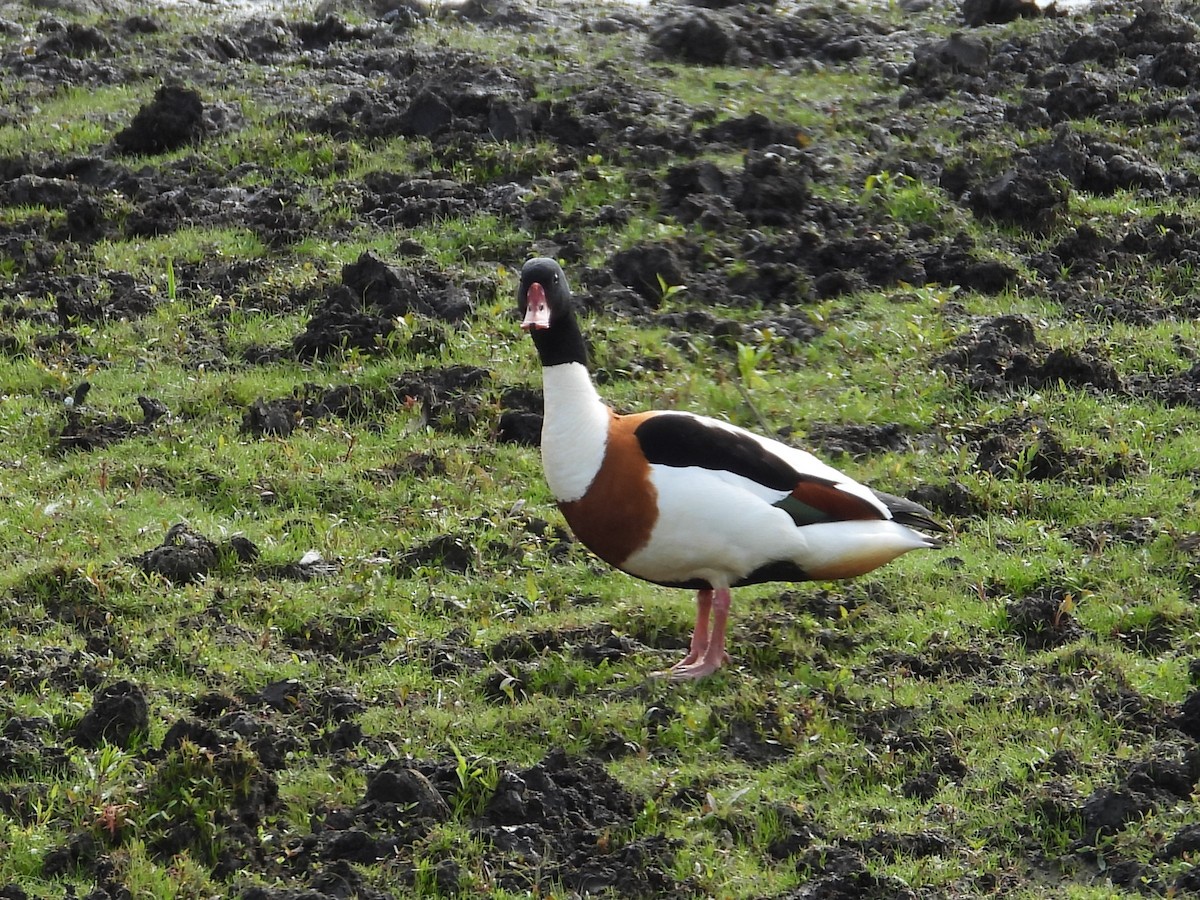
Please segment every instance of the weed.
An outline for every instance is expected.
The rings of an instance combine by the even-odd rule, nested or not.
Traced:
[[[455,797],[454,810],[457,818],[471,818],[482,814],[487,803],[495,792],[499,779],[499,769],[494,760],[482,757],[470,762],[454,742],[450,740],[449,745],[456,761],[455,773],[458,780],[459,790]]]

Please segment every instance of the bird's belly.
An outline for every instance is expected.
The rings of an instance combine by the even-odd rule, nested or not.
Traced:
[[[766,566],[788,568],[790,580],[800,580],[805,574],[795,561],[803,552],[805,541],[787,513],[771,505],[772,498],[758,496],[708,470],[691,467],[654,467],[650,476],[656,489],[658,517],[644,544],[624,560],[619,567],[639,577],[656,583],[687,585],[706,584],[713,587],[729,587],[746,582],[747,577]]]

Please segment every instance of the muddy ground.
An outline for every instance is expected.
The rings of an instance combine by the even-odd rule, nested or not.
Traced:
[[[55,90],[153,79],[163,86],[91,155],[58,157],[43,151],[0,159],[0,204],[63,212],[0,226],[0,251],[13,274],[0,301],[0,353],[46,353],[85,369],[92,360],[80,326],[148,314],[160,296],[124,272],[62,273],[95,242],[161,235],[198,223],[243,226],[285,256],[317,223],[310,188],[279,171],[261,171],[258,190],[200,153],[165,165],[157,156],[240,128],[239,112],[210,98],[232,76],[280,110],[296,131],[364,142],[404,136],[430,139],[423,171],[338,181],[345,159],[324,162],[355,223],[399,228],[486,212],[535,236],[478,252],[510,267],[534,251],[579,263],[588,230],[638,214],[620,203],[568,213],[545,191],[528,203],[538,172],[513,165],[482,181],[453,174],[497,159],[496,147],[553,146],[549,166],[564,180],[596,178],[594,159],[624,167],[639,192],[696,236],[641,243],[573,276],[587,308],[737,341],[747,330],[721,309],[763,305],[761,325],[800,343],[823,329],[803,304],[866,289],[932,284],[995,295],[1014,286],[1043,291],[1087,321],[1152,323],[1196,314],[1187,272],[1200,261],[1200,225],[1187,216],[1131,214],[1119,233],[1064,223],[1074,191],[1192,200],[1200,195],[1195,128],[1200,116],[1200,28],[1174,5],[1099,4],[1072,17],[1041,16],[1020,3],[902,4],[890,13],[829,4],[776,11],[759,3],[609,7],[591,16],[504,2],[463,7],[468,24],[495,42],[556,41],[560,66],[505,64],[419,38],[421,12],[380,2],[358,25],[331,9],[307,17],[238,17],[193,33],[154,14],[101,10],[93,25],[49,5],[36,21],[0,18],[0,62],[20,88],[0,109],[0,125],[22,122]],[[279,848],[263,840],[279,808],[277,776],[296,746],[332,756],[370,744],[354,694],[279,682],[250,697],[203,696],[146,757],[152,764],[186,743],[226,797],[215,836],[188,822],[166,822],[150,848],[164,859],[189,848],[232,885],[249,870],[280,887],[245,890],[250,898],[377,897],[362,868],[394,865],[437,824],[455,819],[489,847],[494,883],[517,892],[547,888],[635,897],[690,894],[665,836],[615,846],[607,836],[631,826],[643,804],[600,764],[632,751],[619,734],[591,758],[552,752],[533,767],[504,767],[495,792],[466,807],[453,757],[371,766],[357,802],[320,811],[309,835]],[[233,354],[223,339],[218,312],[190,346],[191,366],[242,367],[379,347],[407,314],[421,324],[408,340],[432,346],[506,286],[445,271],[403,242],[389,259],[366,253],[312,295],[289,298],[314,312],[290,342]],[[572,37],[587,32],[626,35],[642,75],[658,64],[870,72],[888,89],[864,110],[870,140],[835,149],[812,145],[801,126],[755,114],[727,119],[572,57]],[[1200,405],[1200,365],[1185,373],[1120,375],[1102,347],[1057,348],[1034,319],[997,308],[993,317],[957,320],[958,342],[932,363],[981,397],[1062,383],[1102,395]],[[1200,701],[1174,708],[1116,689],[1098,714],[1162,740],[1158,754],[1129,762],[1121,779],[1084,796],[1046,788],[1043,818],[1084,823],[1078,853],[1161,805],[1190,802],[1200,768]],[[466,435],[495,412],[484,395],[499,389],[483,361],[402,374],[388,390],[312,386],[240,409],[245,434],[279,438],[331,416],[353,424],[418,401],[431,428]],[[95,696],[71,734],[44,720],[11,716],[0,739],[0,767],[11,781],[63,762],[66,744],[124,743],[148,722],[143,687],[109,680],[79,656],[30,651],[0,660],[8,684],[52,683]],[[933,891],[870,875],[867,859],[950,853],[949,836],[933,832],[846,843],[786,809],[778,859],[793,857],[806,882],[787,897],[1003,896],[1005,884],[971,883]],[[1063,446],[1051,423],[1015,413],[999,425],[963,432],[960,444],[979,467],[1003,479],[1023,464],[1029,477],[1106,484],[1140,471],[1137,458],[1100,459]],[[546,634],[487,649],[451,640],[409,649],[437,673],[478,673],[499,658],[507,674],[483,686],[499,702],[530,696],[522,664],[550,646],[600,661],[645,651],[655,640],[605,629]],[[328,578],[330,564],[315,559],[267,572],[246,538],[224,544],[180,526],[138,553],[135,564],[174,582],[193,582],[219,566],[249,577]],[[932,185],[967,215],[1016,227],[1007,246],[981,246],[962,228],[898,223],[884,205],[837,200],[816,187],[844,184],[856,194],[879,171]],[[142,419],[97,413],[79,387],[64,418],[55,453],[87,453],[157,431],[170,413],[154,396],[137,397]],[[1084,632],[1064,607],[1062,586],[1047,585],[1007,607],[1009,627],[1032,649],[1068,645]],[[1200,849],[1195,828],[1164,836],[1155,861],[1108,859],[1106,878],[1149,895],[1196,892],[1200,878],[1160,874],[1159,867]],[[131,896],[113,872],[103,832],[71,834],[45,857],[45,873],[90,872],[94,898]],[[86,634],[91,652],[110,653],[121,638],[70,571],[49,572],[59,621]],[[810,443],[833,458],[913,448],[927,437],[887,424],[814,427]],[[395,637],[386,621],[352,619],[295,636],[297,646],[351,660],[375,655]],[[986,647],[948,647],[878,660],[879,669],[919,680],[1003,665]],[[541,398],[521,386],[501,386],[494,440],[537,444]],[[182,291],[216,295],[255,284],[260,264],[217,259],[176,272]],[[752,765],[780,758],[771,722],[732,721],[727,750]],[[966,765],[948,745],[902,786],[905,796],[931,798]],[[468,571],[480,551],[448,536],[393,562],[399,568],[429,561]],[[979,515],[985,501],[954,482],[924,489],[918,498],[948,518]],[[888,753],[912,738],[910,724],[845,712],[866,742]],[[1097,522],[1073,534],[1082,547],[1152,541],[1155,527]],[[1103,273],[1134,270],[1149,258],[1181,282],[1151,299]],[[462,875],[450,857],[413,877],[416,889],[453,895]],[[1142,125],[1138,147],[1113,143],[1080,121]],[[663,285],[688,284],[689,312],[661,312]],[[853,597],[805,596],[818,620],[836,617]],[[0,793],[0,808],[19,816],[27,800],[13,787]],[[177,50],[164,57],[148,37],[178,28]],[[923,134],[934,123],[987,155]],[[674,711],[655,707],[647,753]],[[1150,627],[1130,640],[1161,647],[1173,637]],[[1065,755],[1048,763],[1059,775],[1085,763]],[[569,538],[541,520],[529,525],[556,542]],[[414,456],[401,464],[423,472],[439,461]],[[735,167],[708,161],[731,151],[744,154]],[[1015,17],[1031,17],[1021,30],[1000,30]],[[1012,130],[1043,136],[1016,146]]]

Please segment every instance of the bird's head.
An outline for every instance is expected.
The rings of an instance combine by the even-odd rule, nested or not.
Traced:
[[[569,307],[571,294],[564,274],[558,263],[551,258],[539,257],[528,260],[522,267],[520,285],[518,292],[518,307],[522,317],[521,329],[533,332],[550,329],[557,315],[567,311]]]

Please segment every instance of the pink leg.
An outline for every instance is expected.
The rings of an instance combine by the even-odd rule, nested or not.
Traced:
[[[656,676],[673,676],[676,670],[682,667],[694,664],[703,658],[709,644],[709,622],[714,592],[708,589],[698,591],[696,599],[697,609],[695,622],[690,642],[689,653],[669,670],[651,673]]]
[[[713,591],[708,589],[698,591],[696,599],[697,613],[688,655],[672,669],[691,664],[703,657],[709,642],[709,620],[713,597]]]
[[[728,618],[731,601],[731,594],[729,588],[721,588],[714,591],[701,591],[697,598],[698,608],[696,630],[693,635],[692,648],[687,657],[668,672],[672,680],[684,680],[704,677],[715,671],[729,660],[725,647]],[[696,635],[704,631],[703,645],[698,647]],[[708,629],[710,610],[712,618],[711,633]]]

